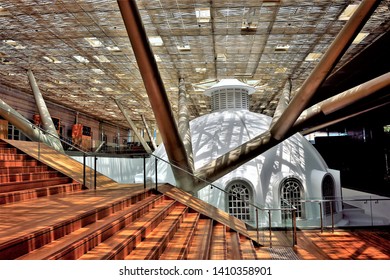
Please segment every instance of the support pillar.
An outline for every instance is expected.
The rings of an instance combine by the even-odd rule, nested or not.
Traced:
[[[176,120],[175,120],[155,59],[139,13],[137,5],[135,0],[117,0],[124,22],[139,68],[149,99],[167,154],[169,161],[180,168],[173,168],[173,172],[177,186],[183,188],[185,191],[192,192],[194,179],[191,175],[191,169],[184,145],[177,128]]]
[[[139,134],[138,129],[128,115],[125,109],[118,99],[115,99],[115,101],[122,113],[125,117],[131,128],[134,132],[137,138],[138,138],[146,152],[148,153],[152,153],[152,151],[149,146],[141,135]]]
[[[59,136],[51,117],[41,92],[40,91],[34,76],[31,70],[30,69],[26,71],[28,76],[30,86],[33,92],[37,107],[41,118],[43,129],[53,136],[53,137],[52,141],[57,142],[56,145],[59,149],[62,153],[63,151],[62,144],[59,138]]]
[[[178,128],[180,135],[183,140],[183,142],[188,158],[191,169],[194,170],[193,152],[192,145],[191,134],[189,122],[189,116],[187,104],[187,99],[185,86],[184,79],[180,77],[179,82],[179,100],[178,104],[179,110],[179,115]]]
[[[141,115],[142,120],[144,124],[146,130],[149,138],[151,142],[153,150],[156,150],[157,148],[157,146],[154,140],[153,135],[152,135],[148,125],[144,116],[145,115]]]

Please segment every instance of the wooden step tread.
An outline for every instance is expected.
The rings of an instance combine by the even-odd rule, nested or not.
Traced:
[[[151,194],[150,190],[145,193],[143,189],[128,194],[128,188],[121,188],[119,189],[106,189],[95,191],[82,191],[66,195],[58,195],[46,198],[41,198],[39,204],[33,204],[29,201],[24,202],[0,205],[0,226],[3,230],[0,233],[0,259],[13,259],[49,243],[53,240],[57,239],[71,232],[94,222],[120,210],[124,207]],[[4,217],[8,217],[9,220],[5,221]]]
[[[158,204],[146,214],[116,233],[111,237],[94,248],[79,258],[82,260],[99,260],[118,259],[122,259],[132,251],[134,247],[154,229],[169,213],[173,209],[176,202],[173,200],[165,200]]]
[[[256,250],[252,241],[252,240],[244,236],[240,235],[240,244],[242,252],[243,258],[245,260],[257,260],[258,258],[256,252]]]
[[[12,192],[27,189],[40,188],[55,185],[65,184],[70,183],[73,181],[71,178],[63,176],[64,177],[59,177],[44,179],[29,181],[7,182],[9,183],[0,183],[0,193]]]
[[[6,204],[23,201],[39,198],[39,197],[50,196],[62,193],[80,191],[82,190],[82,183],[69,183],[67,184],[55,185],[41,188],[37,188],[17,191],[12,192],[0,193],[0,204]]]
[[[86,252],[94,247],[98,243],[105,240],[117,231],[124,227],[134,220],[143,213],[148,211],[148,207],[152,208],[154,203],[162,199],[162,195],[152,195],[122,210],[118,211],[111,215],[79,229],[32,252],[17,259],[26,260],[61,259],[76,259]]]
[[[159,257],[165,249],[171,239],[172,239],[178,228],[184,215],[188,208],[185,206],[177,206],[172,211],[158,226],[158,227],[145,238],[129,255],[125,257],[125,260],[155,260],[159,258]]]
[[[184,218],[182,223],[173,238],[169,243],[167,247],[162,254],[159,259],[162,260],[183,260],[187,258],[189,247],[194,235],[194,234],[200,215],[199,213],[188,213],[186,217]]]
[[[43,172],[45,171],[52,170],[52,169],[45,165],[40,165],[38,166],[16,166],[4,167],[0,167],[0,174],[6,175],[8,174],[27,173]]]
[[[217,224],[213,226],[213,232],[211,245],[210,252],[210,259],[213,260],[226,260],[227,258],[226,234],[226,228],[223,224],[218,223]]]
[[[63,176],[60,172],[56,171],[44,171],[40,172],[21,173],[9,174],[1,174],[0,177],[0,183],[16,182],[25,181],[29,181],[42,179],[46,179]]]
[[[205,260],[209,259],[209,251],[212,233],[212,223],[213,223],[212,219],[207,219],[201,218],[198,222],[197,228],[196,228],[193,240],[191,245],[189,249],[189,253],[187,257],[188,260]]]
[[[43,164],[41,163],[36,160],[32,159],[33,160],[14,160],[0,161],[0,167],[14,167],[31,166],[39,166]]]

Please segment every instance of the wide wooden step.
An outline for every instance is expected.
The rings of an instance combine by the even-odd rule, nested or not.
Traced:
[[[23,181],[30,181],[42,179],[48,179],[58,177],[62,174],[56,171],[45,171],[43,172],[26,173],[6,174],[1,174],[0,177],[0,183],[18,182]]]
[[[15,154],[17,153],[17,149],[15,148],[9,148],[4,146],[0,146],[0,154]]]
[[[198,223],[200,215],[199,213],[188,213],[180,225],[180,227],[164,251],[159,258],[161,260],[182,260],[187,259],[188,251],[189,253],[189,248],[194,236],[196,227]]]
[[[25,154],[15,154],[17,153],[12,154],[6,153],[7,154],[0,153],[0,160],[4,161],[13,160],[21,160],[21,161],[25,160],[29,158],[29,156]]]
[[[15,167],[32,166],[37,166],[42,165],[41,163],[36,160],[32,160],[34,159],[30,160],[14,160],[0,161],[0,167]]]
[[[129,255],[125,257],[125,260],[157,260],[163,252],[167,246],[170,241],[173,237],[178,229],[188,209],[187,207],[182,205],[178,205],[172,211],[158,226],[155,230],[154,230],[133,250]]]
[[[12,192],[29,189],[43,188],[45,187],[57,185],[66,184],[73,182],[71,178],[63,176],[64,177],[57,177],[53,178],[36,180],[30,181],[12,182],[8,183],[0,183],[0,193]]]
[[[9,174],[28,173],[33,173],[44,172],[50,170],[50,169],[48,166],[44,165],[41,165],[37,166],[24,166],[16,167],[18,166],[8,167],[0,167],[0,174],[6,175]]]
[[[62,193],[68,193],[72,192],[81,191],[83,188],[81,183],[70,183],[68,184],[56,185],[47,187],[30,189],[18,191],[4,193],[0,193],[0,205],[5,204],[19,202],[34,199],[41,197],[50,196]]]
[[[211,219],[201,218],[198,222],[195,232],[194,237],[191,244],[187,258],[187,259],[192,260],[209,260],[209,255],[212,233],[212,228],[213,220]]]
[[[23,225],[25,228],[19,227],[17,232],[24,232],[23,234],[19,234],[14,237],[9,239],[5,239],[6,241],[0,244],[0,259],[14,259],[30,252],[81,228],[93,223],[127,207],[132,204],[143,199],[151,194],[151,190],[146,192],[138,192],[124,197],[120,197],[103,204],[98,201],[94,204],[94,200],[89,202],[89,207],[85,209],[85,204],[75,204],[73,208],[74,214],[64,213],[58,213],[47,218],[48,220],[52,220],[53,222],[44,226],[42,225],[37,226],[37,221],[33,220],[26,220]],[[106,193],[109,195],[110,191]]]
[[[226,226],[222,224],[218,223],[216,223],[213,227],[213,233],[211,242],[210,253],[210,260],[226,260],[227,258],[227,254],[226,233]]]
[[[138,218],[146,213],[151,209],[159,202],[163,199],[162,195],[152,195],[122,210],[118,211],[111,215],[96,222],[79,229],[32,252],[17,259],[27,260],[66,259],[72,260],[77,259],[90,250]]]
[[[94,248],[79,258],[82,260],[107,260],[112,259],[119,260],[123,259],[151,232],[157,227],[160,223],[175,207],[176,202],[172,200],[168,200],[164,199],[161,203],[157,205],[146,214],[116,233],[111,237]]]

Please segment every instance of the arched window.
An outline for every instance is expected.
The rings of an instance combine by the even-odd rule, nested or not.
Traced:
[[[296,218],[304,218],[303,204],[302,204],[301,200],[303,197],[302,193],[303,189],[301,182],[295,178],[291,177],[283,180],[281,184],[280,193],[281,205],[281,209],[286,208],[290,209],[292,205],[296,208]],[[282,219],[286,219],[291,218],[291,211],[282,211]]]
[[[243,181],[234,181],[228,185],[227,192],[228,190],[228,213],[244,221],[251,221],[251,208],[249,203],[253,200],[252,198],[253,196],[251,188],[248,184]]]
[[[330,215],[332,212],[334,213],[336,209],[336,204],[334,200],[335,198],[335,184],[333,178],[329,175],[325,175],[322,182],[322,195],[324,200],[333,200],[330,202],[325,202],[324,205],[324,210],[326,215]]]

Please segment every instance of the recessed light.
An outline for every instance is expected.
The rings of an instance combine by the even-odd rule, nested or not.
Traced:
[[[89,63],[89,60],[82,56],[78,55],[74,55],[73,57],[77,62],[84,63]]]
[[[114,52],[120,52],[121,51],[119,47],[115,46],[109,46],[105,48],[108,50]]]
[[[154,55],[156,62],[162,62],[161,57],[159,55],[156,54]]]
[[[97,74],[104,74],[104,71],[98,68],[94,68],[90,70]]]
[[[369,33],[360,32],[355,38],[353,42],[351,43],[354,44],[358,44],[362,42],[369,34]]]
[[[57,64],[60,63],[61,63],[61,61],[53,57],[43,56],[43,60],[44,59],[48,62]]]
[[[287,44],[285,45],[280,44],[275,47],[275,52],[287,52],[289,50],[290,46],[290,45]]]
[[[97,55],[93,56],[95,60],[99,61],[97,62],[106,63],[111,61],[106,57],[107,56],[102,55]]]
[[[3,40],[4,43],[9,45],[10,46],[14,47],[16,49],[25,49],[26,47],[17,42],[13,40]]]
[[[359,5],[357,4],[351,4],[347,6],[339,17],[338,19],[341,20],[346,21],[350,19],[350,18],[357,9]]]
[[[187,52],[191,50],[190,46],[188,45],[180,45],[182,46],[177,46],[178,50],[181,52]]]
[[[195,14],[198,22],[201,23],[209,22],[211,17],[210,8],[196,8],[195,10]]]
[[[306,56],[305,61],[315,61],[319,59],[322,55],[322,53],[310,53]]]
[[[150,36],[148,37],[150,42],[152,46],[161,46],[163,45],[163,41],[161,37],[159,36]]]
[[[99,47],[103,46],[102,42],[98,39],[95,37],[91,37],[87,38],[83,38],[93,47]]]
[[[217,59],[216,57],[217,61],[219,61],[226,62],[227,58],[226,54],[222,53],[218,53],[220,54],[217,54]]]

